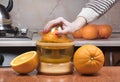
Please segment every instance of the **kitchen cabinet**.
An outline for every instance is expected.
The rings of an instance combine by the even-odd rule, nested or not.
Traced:
[[[116,47],[112,46],[114,47],[104,47],[100,48],[102,49],[105,56],[105,64],[103,65],[108,66],[120,66],[120,47]]]
[[[4,61],[3,66],[9,66],[9,63],[7,62],[9,62],[16,56],[22,53],[33,50],[36,50],[36,47],[32,47],[28,46],[29,47],[25,46],[27,47],[0,47],[0,55],[3,55],[5,57]],[[98,46],[103,52],[105,56],[105,61],[104,66],[120,66],[120,47],[100,47]],[[74,49],[74,53],[79,47],[81,46],[75,46]]]

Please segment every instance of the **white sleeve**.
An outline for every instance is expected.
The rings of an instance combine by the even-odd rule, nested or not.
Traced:
[[[95,0],[92,2],[87,3],[85,8],[82,8],[81,12],[77,15],[80,16],[84,17],[87,21],[88,23],[96,19],[108,11],[113,5],[116,1],[119,1],[117,0]]]
[[[81,12],[80,12],[78,16],[81,16],[85,18],[87,22],[88,23],[98,18],[99,16],[100,15],[93,10],[94,9],[88,8],[83,8]]]

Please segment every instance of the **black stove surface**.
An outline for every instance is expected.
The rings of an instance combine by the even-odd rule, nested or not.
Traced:
[[[31,40],[33,36],[33,32],[29,31],[31,30],[25,29],[20,29],[16,31],[12,31],[6,32],[8,31],[5,32],[0,30],[0,41],[5,41],[3,40],[8,41],[6,40],[10,41],[13,40],[11,41],[16,40]]]
[[[32,34],[32,32],[31,32],[26,28],[21,28],[15,27],[14,29],[4,30],[0,30],[0,38],[30,38]]]
[[[0,36],[0,38],[30,38],[26,35],[28,34],[20,35],[22,34],[13,35],[15,34],[9,34],[5,33],[7,34],[3,36]]]

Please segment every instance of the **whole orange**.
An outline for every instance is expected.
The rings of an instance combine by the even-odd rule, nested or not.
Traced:
[[[77,49],[74,54],[73,60],[74,66],[76,70],[77,71],[82,74],[93,74],[97,72],[103,67],[104,61],[104,55],[101,49],[95,46],[96,45],[87,44],[85,45],[84,45]]]
[[[91,40],[92,39],[97,39],[98,35],[98,32],[97,25],[93,24],[89,24],[85,26],[84,26],[82,30],[82,37],[85,39]]]
[[[84,28],[80,28],[80,29],[76,31],[73,33],[72,34],[73,38],[82,38],[82,29]]]
[[[106,38],[110,37],[110,36],[112,33],[112,27],[110,25],[106,24],[102,25],[98,25],[99,37],[102,38]]]

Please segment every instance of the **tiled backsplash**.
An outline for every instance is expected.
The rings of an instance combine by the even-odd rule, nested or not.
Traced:
[[[10,13],[13,23],[13,26],[16,26],[22,28],[28,28],[32,29],[41,30],[48,21],[61,16],[70,21],[73,21],[81,10],[81,9],[85,4],[86,3],[92,0],[12,0],[14,1],[14,5],[12,11]],[[113,6],[107,13],[97,20],[92,23],[95,23],[102,24],[106,23],[112,25],[113,29],[113,31],[120,31],[120,1]],[[8,0],[0,0],[0,3],[6,6],[8,2]]]

